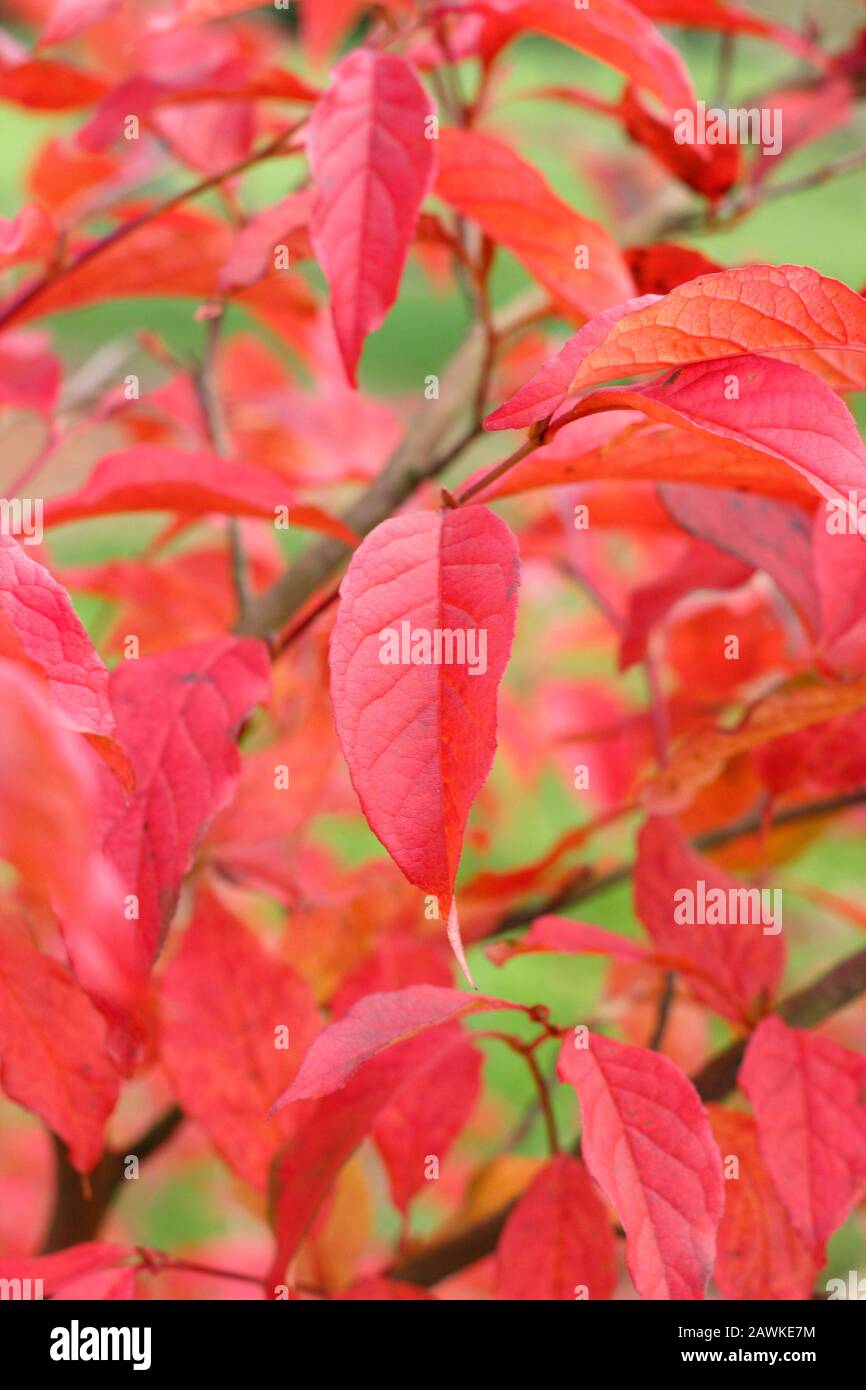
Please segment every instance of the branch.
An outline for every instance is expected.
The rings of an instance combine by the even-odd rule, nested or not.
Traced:
[[[421,484],[442,472],[482,430],[474,419],[460,435],[455,434],[463,417],[470,412],[484,368],[487,338],[483,326],[474,325],[442,377],[439,399],[423,403],[409,423],[404,440],[382,472],[340,518],[362,538],[389,517]],[[253,601],[237,630],[241,633],[266,637],[277,632],[330,578],[349,556],[348,547],[334,538],[325,538],[309,548],[270,589]],[[540,303],[538,295],[533,290],[494,319],[496,335],[506,334]]]
[[[136,1156],[141,1164],[168,1141],[186,1118],[180,1109],[171,1109],[123,1153],[107,1149],[92,1172],[85,1178],[71,1165],[66,1146],[58,1136],[53,1135],[57,1164],[54,1208],[41,1253],[51,1253],[94,1238],[97,1233],[115,1193],[124,1179],[125,1158],[130,1155]]]
[[[618,866],[604,874],[592,876],[584,865],[579,867],[572,878],[560,885],[545,898],[523,906],[503,916],[483,939],[497,937],[530,924],[536,917],[560,911],[628,881],[634,873],[634,862]],[[852,792],[783,809],[771,819],[771,828],[827,817],[857,805],[866,805],[866,789]],[[766,814],[759,810],[730,825],[697,835],[692,842],[694,848],[701,852],[718,848],[768,829]]]
[[[429,1287],[471,1265],[494,1251],[508,1217],[515,1203],[508,1203],[483,1220],[447,1239],[435,1243],[411,1255],[387,1271],[387,1277]],[[807,987],[789,996],[774,1011],[792,1026],[811,1027],[852,1002],[866,992],[866,948],[844,960]],[[711,1059],[692,1079],[703,1101],[721,1101],[734,1089],[746,1041],[738,1040]]]
[[[206,177],[148,208],[138,216],[122,223],[108,234],[90,243],[68,261],[53,267],[42,276],[26,285],[0,308],[0,328],[7,327],[54,285],[158,217],[192,199],[219,186],[224,182],[265,160],[278,154],[295,152],[285,148],[292,137],[305,124],[305,119],[287,128],[258,150],[229,166]]]

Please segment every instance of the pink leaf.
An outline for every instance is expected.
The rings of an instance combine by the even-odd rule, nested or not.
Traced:
[[[520,941],[497,943],[487,948],[487,955],[496,965],[502,965],[515,956],[540,952],[605,955],[617,960],[635,963],[646,961],[649,953],[641,943],[630,940],[597,925],[546,914],[536,919],[528,932]]]
[[[510,652],[514,628],[519,569],[516,541],[506,525],[486,509],[472,506],[440,513],[419,512],[390,519],[374,530],[356,551],[341,587],[341,602],[331,641],[331,692],[337,728],[352,780],[370,825],[411,883],[437,898],[453,937],[453,890],[468,812],[490,769],[495,750],[497,690]]]
[[[455,1041],[455,1029],[447,1024],[405,1039],[368,1060],[350,1079],[344,1088],[311,1105],[297,1133],[290,1139],[276,1159],[272,1173],[273,1215],[277,1247],[269,1280],[275,1285],[281,1282],[288,1263],[293,1258],[342,1166],[370,1132],[377,1118],[419,1068],[432,1068],[437,1057],[446,1065]]]
[[[40,953],[22,932],[19,936],[6,928],[0,935],[0,1071],[4,1093],[19,1104],[37,1113],[67,1144],[72,1164],[83,1174],[92,1170],[103,1151],[105,1122],[116,1105],[120,1077],[105,1055],[105,1023],[71,975],[58,962]]]
[[[846,1220],[866,1181],[866,1107],[863,1100],[866,1083],[866,1059],[829,1039],[798,1029],[791,1029],[777,1016],[764,1019],[752,1035],[740,1073],[740,1085],[753,1105],[761,1155],[791,1220],[810,1248],[820,1252],[829,1236]]]
[[[692,962],[694,973],[687,980],[693,996],[719,1014],[738,1022],[747,1019],[755,1005],[766,1006],[775,993],[785,964],[780,921],[763,922],[764,904],[759,890],[742,883],[692,849],[677,821],[651,816],[640,831],[635,879],[635,911],[660,951]],[[685,919],[690,901],[693,907],[691,924]],[[699,910],[699,902],[705,902],[705,912]]]
[[[626,1233],[626,1261],[636,1288],[642,1299],[702,1300],[715,1258],[716,1234],[724,1203],[721,1162],[706,1113],[691,1082],[667,1058],[646,1048],[626,1046],[597,1034],[589,1034],[589,1046],[577,1047],[578,1035],[565,1041],[560,1057],[558,1075],[576,1088],[583,1117],[582,1151],[590,1173],[614,1205]]]
[[[108,693],[108,672],[76,614],[65,588],[14,539],[0,534],[0,655],[22,662],[46,681],[62,722],[68,728],[99,737],[112,737],[116,728]]]
[[[183,877],[190,868],[196,847],[215,814],[228,803],[239,778],[240,761],[235,742],[241,723],[268,693],[270,672],[267,648],[261,641],[225,636],[155,657],[121,662],[111,676],[111,697],[121,740],[135,772],[135,791],[126,803],[112,787],[107,787],[105,851],[123,880],[125,895],[134,895],[138,905],[138,923],[146,949],[152,959],[173,916]]]
[[[311,187],[291,194],[276,204],[255,215],[239,232],[229,255],[220,270],[218,287],[226,294],[246,287],[265,276],[273,269],[275,248],[294,232],[306,226],[316,193]]]
[[[306,981],[265,949],[253,932],[232,916],[210,894],[201,894],[180,948],[161,977],[162,1057],[178,1100],[187,1115],[199,1122],[217,1149],[240,1177],[258,1189],[265,1189],[269,1167],[278,1148],[297,1127],[296,1112],[286,1111],[277,1121],[268,1118],[267,1109],[275,1093],[295,1068],[319,1030],[319,1014]],[[287,1047],[280,1046],[279,1029],[287,1029]]]
[[[360,1066],[385,1049],[422,1031],[482,1009],[503,1009],[520,1007],[490,997],[437,986],[417,985],[400,990],[367,996],[352,1006],[344,1017],[325,1028],[313,1042],[294,1081],[273,1106],[274,1113],[291,1102],[325,1096],[345,1086]]]
[[[335,328],[347,374],[353,383],[364,340],[382,321],[395,300],[422,203],[432,181],[436,146],[424,127],[433,108],[410,63],[394,54],[362,49],[352,53],[335,68],[331,86],[314,110],[309,129],[308,151],[317,192],[310,228],[314,249],[329,282]]]
[[[772,577],[813,631],[820,630],[820,618],[812,568],[811,545],[812,528],[808,514],[798,505],[780,500],[740,493],[730,489],[665,483],[659,489],[659,496],[666,509],[679,524],[695,535],[704,538],[748,565],[763,570]]]
[[[489,430],[524,428],[552,416],[568,395],[574,375],[587,354],[605,339],[611,327],[625,315],[657,301],[659,296],[648,295],[631,299],[599,313],[570,338],[555,356],[547,360],[528,382],[505,403],[485,419],[484,426]]]
[[[294,504],[288,483],[276,473],[253,464],[208,454],[143,444],[103,456],[86,483],[75,492],[46,501],[44,512],[45,525],[49,527],[96,516],[145,511],[174,511],[183,516],[196,517],[215,512],[274,520],[277,508],[288,506],[290,523],[305,528],[326,532],[354,547],[358,538],[344,525],[312,505]]]
[[[428,1177],[425,1164],[432,1153],[442,1164],[468,1120],[478,1098],[481,1077],[482,1057],[472,1041],[460,1036],[445,1057],[436,1056],[431,1064],[418,1067],[379,1114],[371,1133],[386,1170],[392,1199],[399,1211],[406,1211],[412,1198],[425,1187]]]
[[[60,360],[46,347],[47,339],[39,332],[12,332],[4,335],[0,347],[0,404],[33,411],[44,416],[51,416],[55,410],[60,390],[62,374]]]
[[[616,1245],[606,1212],[581,1162],[565,1154],[556,1156],[541,1169],[510,1215],[497,1248],[496,1297],[503,1300],[573,1301],[577,1296],[594,1300],[611,1298],[616,1282]]]
[[[47,20],[39,38],[39,47],[45,47],[65,42],[89,27],[103,20],[119,8],[120,0],[53,0]]]
[[[866,452],[852,415],[837,394],[810,370],[768,357],[743,356],[734,363],[720,361],[684,367],[659,383],[642,387],[608,387],[592,392],[575,408],[578,416],[600,409],[640,409],[657,421],[715,435],[788,464],[826,498],[866,485]]]

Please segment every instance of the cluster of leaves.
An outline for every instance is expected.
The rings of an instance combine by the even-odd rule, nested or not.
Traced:
[[[866,545],[850,514],[866,484],[866,450],[848,405],[866,386],[866,299],[808,266],[718,263],[670,238],[679,228],[723,227],[784,190],[774,165],[848,123],[866,82],[863,36],[841,50],[719,0],[311,0],[262,12],[246,0],[16,0],[0,40],[0,102],[78,118],[39,146],[27,170],[28,202],[0,227],[0,403],[15,450],[0,537],[1,860],[0,1077],[6,1096],[44,1121],[45,1131],[9,1125],[9,1153],[47,1189],[46,1131],[56,1138],[57,1192],[46,1238],[44,1204],[4,1202],[3,1278],[39,1278],[56,1298],[231,1296],[390,1299],[445,1297],[703,1299],[811,1298],[832,1237],[859,1207],[866,1184],[865,951],[828,968],[822,913],[866,921],[858,905],[800,881],[796,941],[826,974],[790,994],[789,923],[715,918],[687,926],[673,909],[684,890],[728,901],[747,885],[776,890],[791,861],[825,832],[859,833],[866,794]],[[738,35],[788,56],[793,75],[759,100],[786,116],[782,151],[678,141],[674,121],[698,99],[667,23],[711,31],[729,65]],[[620,131],[598,183],[642,215],[628,245],[556,192],[519,146],[516,99],[587,108]],[[472,324],[451,365],[430,370],[411,399],[360,392],[365,344],[398,300],[410,255],[427,280],[426,315],[453,286],[465,294]],[[134,1238],[135,1217],[111,1201],[168,1140],[165,1163],[181,1174],[215,1153],[234,1183],[219,1190],[233,1236],[168,1252]],[[204,345],[192,362],[144,326],[134,347],[114,342],[68,373],[42,319],[111,301],[186,299]],[[459,977],[544,952],[606,965],[591,1011],[506,989],[480,994]],[[616,100],[573,85],[511,90],[511,56],[533,34],[624,78]],[[157,511],[165,523],[129,532],[135,554],[72,563],[61,527]],[[383,661],[381,634],[446,631],[483,641],[483,665]],[[523,1124],[509,1137],[481,1066],[499,1047],[516,1054],[535,1092]],[[637,928],[631,935],[561,914],[632,875]],[[550,783],[573,800],[561,835],[528,853]],[[371,1195],[383,1171],[400,1232],[370,1226]],[[256,208],[251,170],[278,168],[283,197]],[[563,1143],[562,1096],[579,1101],[580,1139]],[[517,263],[528,289],[503,295],[499,268]],[[546,1136],[547,1158],[522,1153],[522,1131]],[[517,682],[500,688],[518,631]],[[797,183],[822,182],[837,167],[818,164]],[[26,531],[36,500],[48,540]],[[390,859],[358,836],[365,817]],[[347,822],[356,856],[339,852]]]

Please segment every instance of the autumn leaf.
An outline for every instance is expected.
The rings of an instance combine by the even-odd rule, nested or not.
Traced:
[[[732,1300],[810,1299],[819,1263],[799,1236],[775,1190],[759,1152],[754,1119],[744,1113],[714,1105],[709,1107],[711,1124],[726,1169],[725,1208],[718,1234],[718,1254],[712,1278],[724,1298]]]
[[[787,1026],[779,1017],[765,1018],[751,1037],[740,1073],[740,1084],[753,1106],[760,1152],[776,1190],[795,1228],[820,1259],[827,1239],[845,1220],[866,1183],[866,1107],[863,1102],[863,1089],[866,1082],[866,1059],[829,1039]]]
[[[159,992],[162,1014],[162,1057],[176,1095],[187,1114],[197,1120],[235,1172],[254,1187],[265,1189],[270,1165],[278,1148],[296,1128],[295,1112],[285,1110],[278,1120],[268,1119],[267,1111],[275,1092],[297,1066],[319,1029],[320,1018],[308,985],[291,967],[275,958],[248,927],[232,916],[210,893],[200,893],[192,921],[185,931],[181,947],[160,978]]]
[[[276,473],[239,460],[228,460],[212,454],[141,444],[103,456],[86,483],[75,492],[47,500],[43,512],[44,524],[49,527],[96,516],[145,511],[172,511],[192,519],[218,511],[228,515],[258,517],[274,522],[287,507],[289,524],[333,535],[353,547],[358,539],[348,527],[315,506],[295,502],[289,485]]]
[[[563,1301],[577,1298],[610,1299],[616,1282],[616,1245],[605,1210],[581,1162],[567,1155],[558,1155],[542,1168],[517,1203],[508,1220],[497,1249],[496,1296],[503,1300]]]
[[[68,594],[45,567],[36,560],[26,546],[6,535],[0,536],[0,654],[21,663],[45,680],[64,727],[98,738],[113,738],[116,724],[109,699],[108,672],[74,610]]]
[[[628,1047],[593,1032],[582,1047],[578,1034],[565,1039],[558,1066],[560,1079],[575,1086],[583,1118],[582,1152],[590,1174],[612,1202],[626,1231],[626,1264],[641,1298],[703,1300],[715,1257],[716,1233],[724,1206],[722,1167],[706,1113],[690,1081],[668,1059],[646,1048]]]
[[[123,882],[125,898],[134,902],[138,927],[151,960],[155,957],[175,911],[182,882],[203,834],[217,812],[227,804],[239,778],[240,760],[235,742],[240,724],[269,692],[267,650],[259,640],[222,637],[186,648],[178,648],[159,656],[121,662],[111,675],[110,693],[120,738],[135,772],[135,790],[128,800],[108,787],[102,813],[105,852]]]
[[[466,822],[471,804],[489,772],[495,750],[497,689],[511,650],[520,567],[515,540],[505,524],[481,507],[441,512],[421,512],[390,520],[371,533],[356,552],[341,586],[340,608],[331,641],[331,691],[337,728],[352,780],[369,823],[410,882],[439,900],[440,914],[449,915]],[[446,632],[456,644],[446,664],[435,664],[435,642],[444,643]],[[462,636],[464,647],[462,664],[455,664]]]
[[[690,961],[696,969],[686,977],[693,996],[717,1013],[738,1022],[748,1018],[755,1004],[765,1008],[772,999],[781,977],[785,957],[777,901],[755,889],[751,889],[693,850],[675,821],[653,816],[640,831],[635,877],[635,912],[660,952]],[[699,895],[706,904],[706,920],[700,920]]]
[[[91,1171],[103,1151],[105,1123],[115,1106],[121,1078],[106,1056],[106,1023],[65,968],[35,948],[23,933],[6,927],[0,933],[0,1075],[6,1095],[41,1116],[68,1146],[71,1162],[82,1174]]]
[[[599,224],[572,209],[552,192],[540,174],[498,140],[479,132],[442,128],[438,142],[440,169],[434,190],[439,198],[480,225],[483,231],[513,254],[559,301],[582,317],[591,316],[629,297],[633,284],[622,254],[611,237]]]
[[[307,145],[317,193],[310,223],[310,239],[330,285],[333,320],[347,374],[353,384],[364,340],[370,332],[379,327],[395,299],[421,206],[433,178],[436,146],[426,127],[434,109],[408,61],[396,55],[360,49],[342,61],[334,71],[331,87],[314,110]]]
[[[369,994],[351,1007],[343,1018],[329,1025],[313,1042],[292,1085],[281,1095],[272,1108],[275,1114],[289,1103],[325,1096],[344,1087],[359,1067],[385,1049],[424,1030],[455,1020],[482,1009],[505,1009],[519,1007],[490,997],[437,986],[419,985],[380,994]]]

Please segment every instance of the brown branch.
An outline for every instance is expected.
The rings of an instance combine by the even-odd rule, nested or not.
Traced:
[[[104,236],[90,243],[69,260],[53,266],[46,274],[27,284],[0,308],[0,328],[6,327],[55,285],[77,270],[149,223],[186,202],[220,186],[223,182],[280,153],[292,153],[284,148],[305,122],[306,118],[281,132],[258,150],[231,165],[204,178],[146,209],[140,215],[122,223]]]
[[[340,519],[359,536],[364,537],[403,504],[421,483],[439,475],[480,431],[477,422],[471,420],[468,428],[455,438],[462,419],[471,409],[486,357],[486,335],[482,326],[475,324],[441,378],[439,400],[427,401],[418,409],[407,427],[405,439],[377,478],[346,511]],[[341,541],[328,537],[316,543],[295,561],[273,586],[251,603],[238,632],[266,637],[276,633],[332,576],[348,557],[349,550]],[[514,321],[521,321],[540,297],[532,291],[495,318],[496,334],[508,333]]]
[[[544,898],[522,906],[501,917],[484,939],[500,936],[528,925],[537,917],[553,913],[575,905],[630,880],[634,870],[634,863],[625,863],[601,875],[592,875],[585,865],[579,866],[574,875]],[[772,817],[771,828],[825,818],[857,805],[866,805],[866,789],[814,801],[783,809]],[[768,826],[763,812],[758,810],[729,825],[697,835],[692,842],[694,848],[701,852],[724,846],[760,832]]]
[[[50,1253],[95,1238],[114,1196],[124,1179],[125,1159],[134,1155],[141,1164],[171,1138],[186,1118],[178,1108],[169,1111],[135,1142],[121,1152],[106,1150],[92,1172],[85,1179],[71,1164],[66,1146],[57,1136],[53,1135],[56,1157],[56,1178],[54,1207],[46,1236],[42,1246],[42,1253]]]
[[[439,1241],[411,1254],[387,1271],[388,1277],[429,1287],[466,1268],[494,1251],[514,1203],[509,1203],[481,1221],[449,1238]],[[775,1012],[792,1026],[811,1027],[852,1002],[866,992],[866,948],[842,961],[811,984],[783,1000]],[[703,1101],[721,1101],[734,1089],[746,1040],[738,1040],[711,1059],[692,1079]]]

